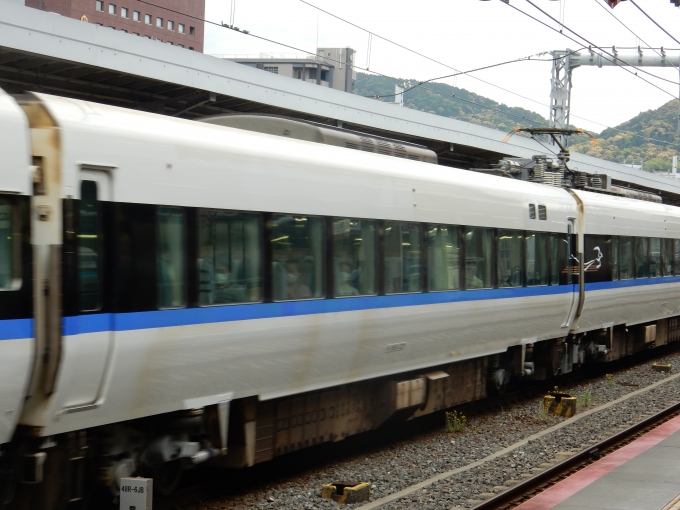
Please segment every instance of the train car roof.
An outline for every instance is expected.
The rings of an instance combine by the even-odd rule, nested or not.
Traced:
[[[397,158],[180,119],[66,98],[35,94],[59,124],[63,146],[64,196],[78,197],[78,168],[110,169],[115,185],[112,201],[337,216],[346,216],[564,232],[567,218],[575,216],[576,205],[572,197],[563,189]],[[529,217],[529,204],[547,206],[548,220],[540,221]]]
[[[586,234],[609,234],[630,236],[680,238],[680,208],[664,204],[638,200],[628,198],[579,190],[573,191],[582,200],[585,210],[585,216]]]

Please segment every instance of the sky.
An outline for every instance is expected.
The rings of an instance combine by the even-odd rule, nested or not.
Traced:
[[[298,0],[206,0],[206,17],[209,21],[229,23],[234,5],[234,25],[256,35],[294,47],[299,51],[216,26],[206,25],[205,53],[224,55],[295,54],[314,53],[317,47],[351,47],[356,50],[355,65],[392,77],[423,80],[450,74],[452,70],[378,38],[383,37],[456,69],[464,71],[554,50],[577,50],[581,46],[515,10],[513,6],[559,29],[559,24],[545,17],[526,0],[510,0],[511,7],[500,0],[420,0],[413,2],[394,0],[306,0],[312,4],[374,33],[369,54],[367,32],[336,19]],[[636,76],[620,68],[583,66],[573,71],[571,123],[596,132],[621,123],[646,110],[658,108],[679,94],[678,69],[649,67],[642,68],[674,83],[669,83],[640,73]],[[531,0],[534,4],[595,45],[611,51],[611,46],[617,46],[621,58],[635,54],[638,46],[665,47],[669,55],[680,55],[680,45],[658,28],[629,1],[623,1],[613,10],[602,0]],[[549,117],[551,61],[534,60],[501,66],[439,81],[464,88],[510,106],[519,106]],[[634,0],[644,11],[680,41],[680,9],[666,0]],[[629,31],[606,11],[614,15],[635,33]],[[654,83],[658,88],[644,82],[640,75]],[[565,28],[563,32],[579,40]],[[646,54],[654,54],[653,50],[642,50]]]

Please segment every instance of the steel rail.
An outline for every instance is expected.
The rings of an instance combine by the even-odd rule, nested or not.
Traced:
[[[680,403],[676,403],[649,417],[575,454],[571,457],[551,467],[481,503],[475,506],[471,510],[494,510],[514,507],[526,500],[528,495],[538,493],[564,478],[564,474],[576,472],[586,466],[576,469],[581,464],[589,464],[602,457],[601,453],[616,446],[624,446],[629,440],[647,429],[652,429],[666,421],[676,414],[680,414]]]

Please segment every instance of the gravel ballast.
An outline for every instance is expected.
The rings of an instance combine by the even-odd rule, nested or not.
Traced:
[[[494,410],[469,417],[467,426],[463,432],[446,433],[442,417],[442,429],[405,439],[374,451],[333,461],[320,467],[302,471],[296,467],[294,474],[286,478],[284,471],[279,479],[240,494],[194,504],[186,508],[193,510],[221,510],[242,508],[301,509],[340,508],[337,504],[320,496],[323,484],[343,480],[366,481],[371,482],[371,501],[378,500],[439,475],[441,479],[403,497],[379,506],[385,509],[449,509],[453,507],[468,508],[560,459],[561,452],[581,450],[589,444],[602,439],[680,400],[680,378],[673,377],[674,373],[652,371],[652,363],[667,363],[680,368],[680,353],[673,353],[617,372],[559,388],[579,398],[580,409],[575,418],[568,419],[546,415],[540,412],[541,399],[527,399],[501,410]],[[538,433],[561,423],[561,427],[478,466],[447,476],[446,472],[478,462]],[[673,380],[610,406],[605,412],[596,412],[598,407],[668,378]],[[342,508],[360,508],[366,504],[342,505]],[[588,416],[581,416],[591,410],[596,410]]]

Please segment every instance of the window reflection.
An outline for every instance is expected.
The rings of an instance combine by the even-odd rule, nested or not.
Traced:
[[[633,278],[633,238],[629,237],[619,237],[620,265],[619,271],[621,280]]]
[[[663,276],[673,276],[674,240],[670,239],[662,239],[662,272]]]
[[[643,278],[649,276],[649,261],[648,248],[649,244],[647,238],[637,237],[639,238],[635,238],[635,278]]]
[[[260,301],[262,297],[261,228],[260,214],[256,214],[209,210],[200,210],[199,215],[198,255],[199,301],[201,306],[221,304],[253,302]]]
[[[78,230],[77,234],[78,250],[77,254],[78,262],[78,273],[79,307],[81,311],[92,311],[97,310],[101,307],[100,298],[100,263],[101,241],[99,233],[99,211],[97,195],[97,183],[93,181],[81,181],[81,197],[78,212]]]
[[[319,298],[324,297],[324,266],[323,262],[324,252],[324,238],[323,219],[318,217],[283,215],[272,215],[271,225],[272,267],[272,284],[274,300],[280,301]]]
[[[435,291],[460,289],[460,250],[459,227],[440,225],[430,225],[428,229],[427,242],[428,240],[428,263],[429,289]]]
[[[333,236],[332,240],[333,250],[334,295],[338,297],[376,294],[376,222],[372,220],[364,220],[344,218],[334,218],[333,223]]]
[[[387,294],[417,292],[422,291],[421,278],[421,266],[420,268],[422,230],[420,224],[407,222],[385,221],[385,288]]]
[[[661,248],[661,239],[657,238],[650,238],[649,241],[649,277],[657,277],[662,276],[662,268],[661,257],[662,253]]]
[[[526,277],[528,286],[541,285],[548,285],[548,255],[547,251],[548,245],[547,239],[548,235],[544,233],[532,232],[528,232],[526,239]]]
[[[466,289],[471,289],[488,288],[492,287],[492,248],[493,234],[491,229],[479,228],[467,228],[465,235],[465,255],[466,259],[465,271]]]
[[[498,287],[517,287],[523,285],[522,256],[522,246],[523,236],[521,232],[510,230],[498,230]]]
[[[13,215],[12,206],[8,199],[0,198],[0,289],[7,289],[12,287],[13,283],[15,258],[14,255]]]
[[[158,303],[160,308],[178,308],[185,305],[185,253],[184,249],[185,229],[184,209],[169,207],[158,207],[157,214],[157,250],[158,256],[157,260],[158,282]]]

